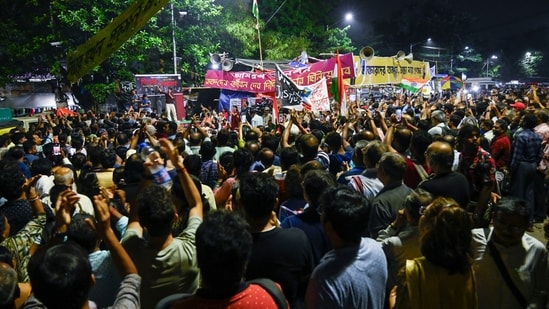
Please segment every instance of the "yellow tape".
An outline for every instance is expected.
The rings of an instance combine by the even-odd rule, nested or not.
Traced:
[[[158,12],[170,0],[137,0],[119,16],[103,29],[89,40],[80,46],[74,51],[69,53],[67,62],[68,66],[68,72],[67,76],[70,82],[75,82],[94,68],[101,63],[122,45],[126,41],[146,24],[150,18]]]

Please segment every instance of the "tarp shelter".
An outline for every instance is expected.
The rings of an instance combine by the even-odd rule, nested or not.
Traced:
[[[60,105],[57,101],[54,93],[32,93],[16,96],[8,96],[0,98],[0,107],[16,109],[33,108],[56,108]],[[69,107],[69,108],[76,107],[78,103],[71,93],[65,93],[67,101],[67,103],[60,103]]]

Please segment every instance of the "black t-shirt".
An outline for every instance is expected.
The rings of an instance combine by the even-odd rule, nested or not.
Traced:
[[[291,306],[298,300],[303,300],[307,283],[310,275],[314,267],[314,260],[311,246],[306,235],[302,230],[296,228],[282,229],[277,227],[272,230],[253,234],[253,246],[252,253],[247,268],[245,278],[248,280],[259,278],[268,278],[280,284],[288,301]]]
[[[446,197],[453,198],[461,207],[466,208],[470,198],[470,194],[469,184],[466,177],[462,174],[457,172],[450,172],[450,173],[435,175],[430,177],[419,184],[418,187],[430,192],[435,197]]]

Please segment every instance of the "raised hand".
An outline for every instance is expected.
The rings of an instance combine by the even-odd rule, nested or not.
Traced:
[[[70,224],[72,216],[73,211],[76,204],[80,199],[77,193],[68,189],[59,194],[55,204],[56,218],[56,224],[59,230],[60,227],[66,227]]]
[[[32,198],[37,197],[37,194],[35,188],[36,183],[41,176],[42,175],[36,175],[26,180],[22,187],[24,193],[27,198]]]
[[[106,197],[102,195],[94,195],[94,206],[97,225],[96,231],[103,237],[105,236],[107,232],[111,229],[110,222],[110,216],[109,207]]]

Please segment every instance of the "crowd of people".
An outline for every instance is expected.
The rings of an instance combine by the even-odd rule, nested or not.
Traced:
[[[544,308],[548,305],[547,246],[526,232],[546,228],[543,224],[547,216],[549,161],[549,97],[547,89],[534,86],[528,89],[491,89],[475,99],[451,93],[430,98],[402,94],[348,104],[343,110],[336,103],[331,111],[318,112],[289,110],[278,124],[268,106],[217,111],[205,108],[185,126],[142,105],[124,112],[57,117],[53,112],[44,115],[26,131],[19,127],[0,137],[0,308],[457,308]]]

